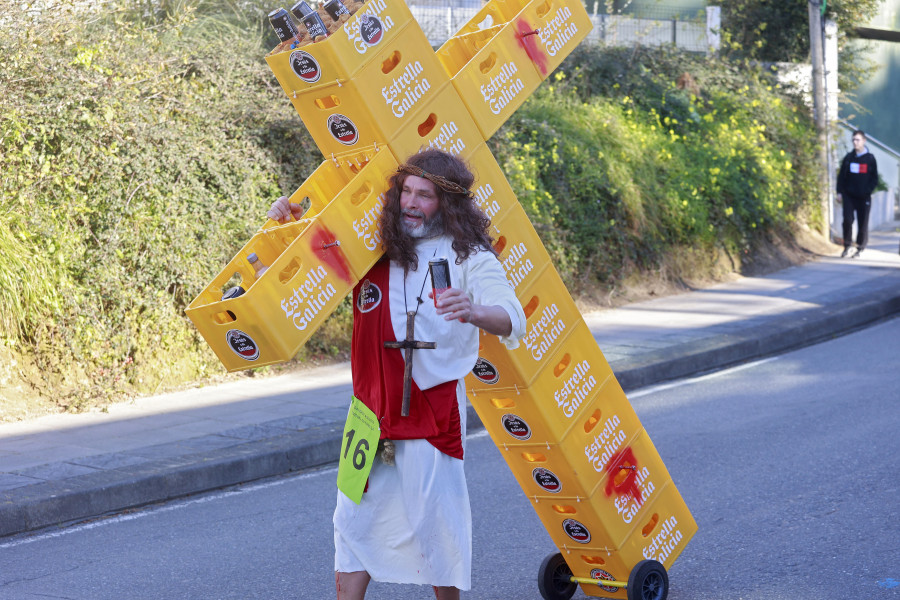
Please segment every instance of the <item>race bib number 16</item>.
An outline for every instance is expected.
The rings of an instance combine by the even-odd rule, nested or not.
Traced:
[[[380,436],[380,428],[376,415],[358,399],[353,397],[343,434],[339,462],[337,481],[338,489],[354,502],[359,505],[375,456]]]

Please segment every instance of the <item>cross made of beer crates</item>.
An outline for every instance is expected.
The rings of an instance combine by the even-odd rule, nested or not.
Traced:
[[[229,371],[289,361],[382,255],[378,226],[388,179],[402,161],[422,148],[437,147],[465,159],[476,175],[475,199],[491,220],[496,252],[527,317],[526,335],[518,349],[506,350],[495,336],[481,334],[478,362],[466,381],[470,400],[574,574],[599,580],[623,578],[641,559],[653,557],[669,567],[686,545],[697,527],[650,441],[486,142],[589,32],[592,24],[581,0],[492,0],[435,52],[403,0],[369,0],[323,41],[301,45],[282,43],[265,58],[325,159],[290,198],[309,207],[301,219],[283,225],[269,220],[187,308],[187,314]],[[238,272],[246,292],[222,301],[222,290]],[[584,593],[626,597],[622,587],[587,585]],[[269,269],[257,278],[246,257],[254,252]]]

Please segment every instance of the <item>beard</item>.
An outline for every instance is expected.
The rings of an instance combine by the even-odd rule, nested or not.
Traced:
[[[422,222],[416,226],[412,226],[405,221],[401,216],[401,227],[403,232],[409,236],[416,239],[424,239],[436,237],[444,233],[444,227],[440,210],[429,219],[425,219],[425,215],[421,211],[410,209],[401,213],[421,218]]]

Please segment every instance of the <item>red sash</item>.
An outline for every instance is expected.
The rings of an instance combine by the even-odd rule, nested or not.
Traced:
[[[451,380],[422,391],[413,380],[409,417],[400,417],[403,390],[404,360],[402,350],[383,348],[384,341],[396,341],[391,320],[389,298],[389,285],[390,263],[386,258],[379,261],[363,278],[353,291],[353,332],[351,348],[351,363],[354,395],[376,414],[381,424],[381,438],[397,440],[410,439],[425,439],[441,452],[458,459],[463,459],[460,418],[456,391],[458,380]],[[431,352],[426,349],[413,352]]]

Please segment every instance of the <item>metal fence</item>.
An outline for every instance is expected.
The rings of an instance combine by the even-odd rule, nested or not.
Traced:
[[[707,7],[704,11],[686,15],[662,6],[632,14],[605,14],[598,12],[600,2],[594,2],[590,12],[593,28],[586,39],[587,43],[594,43],[615,46],[638,44],[647,46],[672,45],[684,50],[698,52],[716,51],[719,47],[720,7]],[[435,6],[409,3],[411,11],[433,46],[437,47],[441,45],[478,12],[478,7],[455,5]]]
[[[715,51],[719,48],[720,7],[708,7],[704,10],[686,11],[681,6],[652,3],[632,5],[620,14],[606,14],[606,0],[585,0],[594,27],[586,39],[587,43],[621,46],[636,44],[656,46],[669,44],[685,50],[699,52]],[[411,11],[433,46],[440,46],[476,14],[484,4],[483,0],[406,0]],[[60,0],[33,0],[19,11],[21,15],[38,15],[52,7],[61,6]],[[66,7],[98,9],[111,0],[65,0]],[[236,0],[236,6],[252,9],[271,4],[256,0]],[[158,5],[159,0],[147,0],[147,7]],[[12,17],[0,13],[0,19]]]

